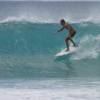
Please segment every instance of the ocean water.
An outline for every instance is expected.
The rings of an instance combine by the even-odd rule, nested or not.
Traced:
[[[15,2],[8,1],[4,2],[0,2],[0,100],[6,100],[8,99],[13,100],[100,100],[100,33],[100,18],[99,16],[100,2],[23,2]],[[61,18],[65,18],[77,31],[76,35],[73,39],[79,46],[75,52],[66,56],[60,57],[55,57],[55,54],[66,47],[64,40],[68,33],[65,29],[62,33],[55,33],[60,28],[59,21]]]

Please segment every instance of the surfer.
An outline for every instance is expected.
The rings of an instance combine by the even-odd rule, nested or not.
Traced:
[[[65,42],[67,47],[66,51],[69,51],[69,42],[70,40],[75,47],[76,45],[72,39],[75,35],[76,34],[76,30],[69,24],[63,19],[62,20],[61,18],[60,23],[62,26],[63,27],[56,32],[64,31],[62,30],[67,29],[69,32],[68,36],[65,38]]]

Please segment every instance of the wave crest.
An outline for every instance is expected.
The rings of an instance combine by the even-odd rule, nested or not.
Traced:
[[[0,20],[0,23],[11,22],[23,22],[21,21],[25,22],[38,23],[59,23],[60,19],[59,17],[59,19],[51,18],[42,17],[34,16],[16,16],[18,17],[14,16],[10,16],[12,17],[8,17],[4,19]],[[69,17],[70,18],[66,17],[68,18],[64,17],[66,18],[62,17],[63,18],[68,22],[73,23],[78,23],[91,22],[96,24],[100,23],[100,20],[99,19],[95,19],[92,17],[83,18],[79,19],[72,19]]]

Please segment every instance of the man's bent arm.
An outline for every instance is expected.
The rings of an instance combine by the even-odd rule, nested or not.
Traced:
[[[64,27],[61,28],[61,29],[56,32],[59,32],[64,30]]]

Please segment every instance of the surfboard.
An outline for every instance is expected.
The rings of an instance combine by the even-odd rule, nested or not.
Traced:
[[[72,46],[72,48],[71,46],[69,51],[66,51],[67,48],[64,49],[59,52],[55,55],[57,57],[67,55],[72,53],[76,51],[77,48]]]

